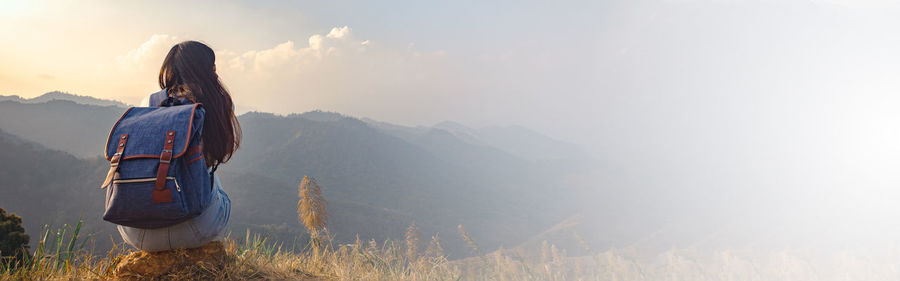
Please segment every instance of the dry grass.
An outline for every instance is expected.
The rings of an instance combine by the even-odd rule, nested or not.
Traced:
[[[284,250],[281,244],[258,234],[252,235],[248,230],[243,240],[228,238],[224,240],[227,258],[218,266],[193,265],[156,278],[168,280],[483,280],[600,280],[623,281],[637,280],[758,281],[781,280],[804,281],[859,281],[900,280],[900,249],[894,248],[889,255],[875,258],[844,254],[828,257],[810,256],[799,252],[743,253],[724,251],[702,254],[689,250],[670,250],[649,259],[639,259],[637,255],[614,249],[596,253],[580,235],[573,233],[573,238],[591,254],[581,257],[568,257],[565,251],[545,241],[531,252],[502,249],[486,254],[461,224],[458,228],[460,236],[472,250],[473,257],[451,261],[446,258],[439,235],[432,236],[425,251],[419,252],[420,232],[414,223],[407,228],[405,241],[363,241],[358,238],[352,244],[336,244],[325,227],[326,215],[320,189],[311,178],[305,177],[299,189],[301,198],[297,208],[300,221],[310,231],[311,241],[301,251]],[[8,263],[0,264],[0,280],[107,280],[116,278],[115,267],[130,252],[121,244],[101,256],[83,249],[89,240],[79,240],[80,222],[73,227],[66,226],[54,232],[47,226],[31,259],[19,264]]]
[[[650,259],[638,259],[626,251],[613,249],[583,257],[567,257],[565,252],[546,242],[531,255],[514,250],[501,249],[482,256],[450,261],[444,256],[440,238],[435,234],[423,254],[408,245],[418,245],[418,234],[409,236],[409,241],[387,241],[380,243],[373,240],[335,245],[327,233],[323,234],[324,248],[316,252],[308,247],[296,253],[282,248],[280,244],[249,233],[242,239],[226,238],[227,252],[236,257],[221,268],[192,267],[165,275],[165,279],[278,280],[632,280],[762,280],[900,280],[900,250],[887,257],[869,258],[844,253],[828,257],[809,256],[801,252],[784,251],[750,255],[729,251],[701,254],[688,250],[673,250],[662,253]],[[46,231],[35,253],[37,258],[27,264],[16,267],[5,265],[0,269],[0,280],[33,280],[112,279],[116,265],[122,256],[130,252],[120,247],[98,256],[74,246],[69,253],[69,246],[80,242],[65,231],[54,232]]]

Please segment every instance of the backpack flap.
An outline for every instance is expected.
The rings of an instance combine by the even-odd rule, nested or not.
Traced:
[[[153,203],[172,202],[170,190],[164,186],[172,159],[181,157],[188,151],[192,138],[199,137],[202,128],[205,112],[199,103],[167,107],[134,107],[126,111],[110,132],[106,147],[106,157],[110,162],[110,169],[101,188],[109,187],[117,173],[120,179],[155,177],[157,181],[156,188],[153,193]],[[125,161],[130,164],[122,165]]]

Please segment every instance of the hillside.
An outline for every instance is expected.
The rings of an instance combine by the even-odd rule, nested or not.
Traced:
[[[61,150],[82,158],[90,158],[102,155],[104,145],[109,134],[109,130],[126,109],[121,107],[107,106],[103,107],[76,103],[68,100],[52,100],[47,102],[37,103],[24,103],[13,101],[0,101],[0,128],[10,133],[35,142],[51,149]]]
[[[100,179],[105,173],[105,160],[98,158],[87,160],[79,159],[67,153],[48,149],[40,145],[23,139],[0,130],[0,145],[5,149],[0,149],[0,192],[0,206],[22,217],[26,233],[30,234],[33,244],[38,238],[42,226],[48,224],[58,228],[65,224],[74,224],[80,216],[89,223],[85,226],[84,233],[97,235],[100,246],[109,245],[107,235],[114,233],[114,225],[102,223],[100,218],[103,209],[102,192],[99,188]]]
[[[558,207],[566,193],[542,191],[549,186],[560,186],[564,168],[548,169],[498,148],[466,141],[443,129],[431,129],[414,138],[406,139],[388,133],[361,120],[327,112],[313,112],[283,116],[254,112],[239,116],[244,132],[242,147],[231,162],[220,167],[219,174],[235,205],[230,229],[239,233],[246,228],[269,234],[288,244],[303,234],[296,217],[297,179],[307,174],[315,177],[323,188],[332,215],[329,229],[340,242],[352,241],[357,236],[381,240],[401,237],[406,226],[415,221],[427,236],[439,232],[453,238],[458,224],[464,224],[485,248],[516,244],[567,216],[570,209]],[[107,164],[91,157],[100,153],[98,146],[104,143],[110,127],[124,109],[77,104],[66,100],[32,104],[7,101],[0,104],[0,128],[50,149],[62,150],[87,159],[82,160],[69,156],[76,163],[69,166],[103,170]],[[70,199],[49,194],[47,199],[60,204],[61,210],[102,203],[102,193],[94,189],[102,176],[85,176],[83,180],[71,182],[70,188],[81,191],[80,196]],[[467,255],[462,239],[447,239],[450,255]],[[53,215],[42,209],[25,209],[23,216],[30,215],[43,223]],[[0,191],[5,193],[17,187],[2,184]],[[60,161],[47,161],[44,165],[55,165]],[[110,225],[98,220],[87,223]],[[572,161],[569,173],[578,165]],[[64,157],[64,153],[57,151],[54,155]],[[14,158],[0,158],[4,162]]]
[[[493,149],[507,153],[521,159],[533,162],[553,160],[587,160],[585,153],[577,145],[557,140],[520,126],[494,126],[479,128],[474,128],[458,123],[450,121],[441,122],[430,127],[424,126],[412,127],[392,124],[363,117],[362,121],[386,133],[408,141],[415,142],[420,139],[436,132],[442,132],[450,135],[456,140],[475,146],[489,147]]]
[[[297,178],[305,174],[314,175],[322,186],[326,197],[384,209],[394,213],[405,214],[419,225],[427,233],[453,233],[458,224],[465,224],[488,246],[527,238],[524,234],[538,231],[540,227],[550,224],[560,214],[542,213],[540,208],[526,208],[542,200],[552,200],[553,196],[540,196],[533,190],[554,177],[538,178],[527,162],[495,149],[471,145],[444,135],[429,136],[417,144],[386,134],[355,118],[316,114],[316,118],[308,119],[303,115],[282,117],[268,114],[252,113],[240,116],[246,143],[227,171],[242,171],[266,176],[283,182],[296,184]],[[351,239],[355,232],[333,228],[340,239]],[[461,246],[462,241],[452,241]],[[507,237],[501,242],[498,237]]]

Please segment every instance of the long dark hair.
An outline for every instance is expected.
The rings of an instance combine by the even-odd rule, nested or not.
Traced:
[[[207,165],[212,166],[227,162],[235,151],[239,148],[241,140],[241,130],[240,125],[234,113],[234,106],[230,94],[219,80],[215,70],[215,55],[212,49],[202,43],[195,41],[186,41],[177,44],[170,49],[162,65],[159,75],[159,86],[167,91],[170,97],[185,98],[195,103],[201,103],[206,112],[202,134],[203,152]]]

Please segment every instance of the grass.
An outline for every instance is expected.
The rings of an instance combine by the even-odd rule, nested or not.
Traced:
[[[57,279],[78,279],[93,278],[98,279],[103,276],[110,276],[117,260],[126,253],[122,247],[115,247],[106,253],[104,257],[99,257],[91,250],[86,250],[86,244],[94,239],[80,239],[80,231],[84,223],[81,219],[73,226],[65,225],[57,230],[48,225],[43,226],[39,242],[30,258],[20,261],[8,260],[0,266],[0,280],[34,280]]]
[[[566,252],[548,243],[530,251],[503,249],[459,260],[447,260],[438,236],[431,237],[426,250],[420,253],[408,247],[419,244],[418,234],[409,236],[407,241],[357,241],[347,244],[335,244],[326,230],[320,239],[323,249],[315,250],[308,246],[296,251],[264,236],[247,232],[242,239],[226,238],[226,251],[237,257],[220,269],[191,268],[171,274],[167,278],[188,279],[193,278],[243,280],[622,280],[848,280],[900,280],[900,252],[876,259],[852,255],[845,253],[826,258],[806,255],[801,252],[784,251],[750,255],[731,251],[719,251],[709,254],[699,254],[688,249],[670,250],[650,259],[639,259],[625,250],[612,249],[582,257],[567,257]],[[115,265],[130,251],[120,245],[106,253],[96,254],[87,248],[92,238],[84,239],[79,233],[83,222],[54,229],[46,226],[31,259],[19,264],[8,262],[0,266],[0,280],[62,280],[83,279],[104,280],[113,278]],[[461,230],[462,236],[474,245],[473,252],[482,252],[465,231]],[[584,246],[590,249],[580,236],[575,236]]]

